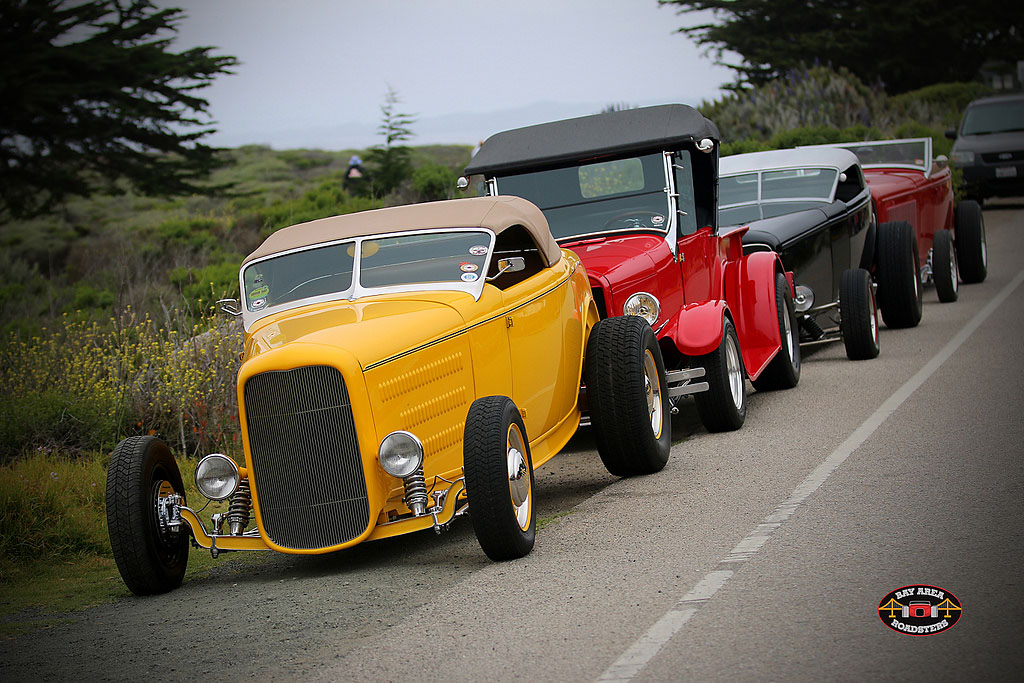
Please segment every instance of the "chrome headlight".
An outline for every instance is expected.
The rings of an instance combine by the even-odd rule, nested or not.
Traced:
[[[222,454],[215,453],[206,456],[198,463],[195,473],[195,479],[197,487],[202,494],[212,500],[223,500],[233,495],[238,487],[240,476],[238,467],[232,459]]]
[[[387,435],[382,441],[379,448],[379,460],[383,469],[392,476],[402,479],[414,473],[422,466],[424,455],[422,443],[415,435],[405,431],[396,431]]]
[[[630,296],[625,303],[623,307],[623,315],[634,315],[644,318],[649,324],[653,326],[657,320],[660,313],[660,304],[658,300],[654,295],[644,292],[637,292]]]

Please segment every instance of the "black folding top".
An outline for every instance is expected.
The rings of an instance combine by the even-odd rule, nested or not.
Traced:
[[[500,132],[487,139],[465,170],[466,175],[525,170],[622,153],[642,153],[677,148],[683,144],[707,138],[720,139],[716,125],[688,105],[670,104],[604,113],[546,123]]]

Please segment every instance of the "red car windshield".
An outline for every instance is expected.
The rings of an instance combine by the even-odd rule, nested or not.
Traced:
[[[559,241],[604,233],[629,231],[666,232],[669,226],[664,159],[660,153],[636,157],[602,161],[595,163],[506,176],[497,176],[496,181],[498,194],[519,196],[529,200],[538,206],[546,216],[553,236]]]

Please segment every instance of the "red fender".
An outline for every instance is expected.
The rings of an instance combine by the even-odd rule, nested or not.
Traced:
[[[777,253],[764,251],[753,253],[742,258],[737,267],[727,269],[726,296],[730,309],[733,313],[742,355],[748,376],[755,380],[781,348],[781,340],[775,298],[775,272],[785,272]]]
[[[720,299],[704,302],[684,305],[666,325],[664,332],[673,340],[678,350],[685,356],[697,356],[709,353],[718,347],[722,339],[724,318],[727,307],[725,302]]]

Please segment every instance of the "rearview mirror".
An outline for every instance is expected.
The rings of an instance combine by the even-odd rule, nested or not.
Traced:
[[[241,315],[239,303],[236,299],[229,298],[219,300],[216,302],[220,310],[224,313],[236,317]]]
[[[511,273],[523,271],[526,267],[525,260],[523,257],[510,257],[498,260],[498,272],[492,276],[485,279],[489,282],[506,273]]]

